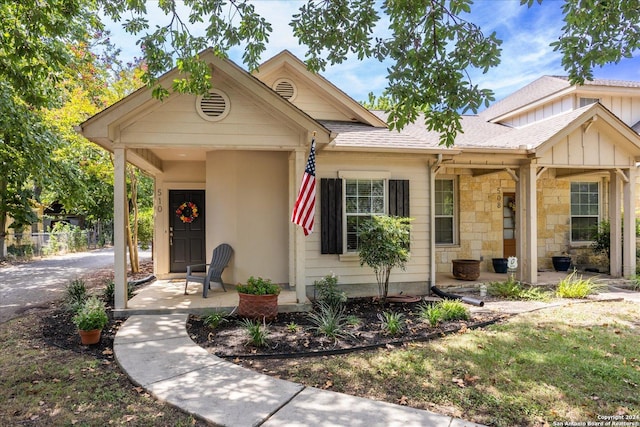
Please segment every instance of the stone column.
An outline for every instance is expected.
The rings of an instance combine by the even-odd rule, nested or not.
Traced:
[[[123,148],[115,148],[114,151],[114,297],[116,310],[127,308],[127,282],[126,273],[127,263],[126,259],[127,249],[127,242],[125,229],[126,225],[126,214],[125,203],[127,202],[126,177],[126,150]]]

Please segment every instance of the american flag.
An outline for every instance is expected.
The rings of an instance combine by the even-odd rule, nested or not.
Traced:
[[[302,226],[305,236],[309,235],[313,231],[315,211],[315,137],[311,142],[311,148],[305,170],[302,179],[302,184],[294,206],[291,221],[296,224]]]

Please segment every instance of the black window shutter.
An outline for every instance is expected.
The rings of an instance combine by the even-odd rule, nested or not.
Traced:
[[[323,178],[320,180],[321,188],[320,200],[321,204],[321,254],[340,254],[343,252],[342,231],[342,179],[333,179]]]
[[[409,202],[409,180],[389,180],[389,216],[410,217]]]

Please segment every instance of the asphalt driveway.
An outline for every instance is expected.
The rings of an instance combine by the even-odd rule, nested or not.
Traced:
[[[112,267],[114,262],[114,255],[113,248],[104,248],[85,252],[54,256],[26,263],[0,268],[0,323],[5,322],[20,315],[28,310],[40,307],[48,307],[51,302],[62,298],[66,285],[72,280],[93,270]],[[150,259],[151,255],[150,251],[139,251],[140,261]]]

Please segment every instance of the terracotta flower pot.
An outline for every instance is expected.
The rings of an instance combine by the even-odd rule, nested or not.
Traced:
[[[239,293],[239,303],[237,311],[238,316],[259,320],[263,320],[270,321],[275,319],[278,313],[278,295],[258,295]]]
[[[91,330],[87,331],[79,330],[79,332],[81,340],[81,344],[84,345],[90,345],[95,344],[99,342],[101,337],[101,329],[94,329],[96,330]]]

